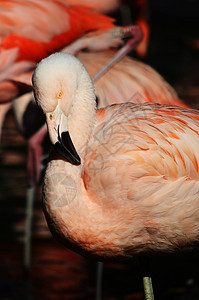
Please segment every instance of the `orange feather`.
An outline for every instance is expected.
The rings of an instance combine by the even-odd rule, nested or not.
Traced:
[[[113,27],[113,19],[93,12],[87,8],[82,6],[71,6],[64,0],[53,1],[46,3],[35,3],[35,1],[30,1],[26,2],[22,1],[15,1],[11,0],[6,2],[1,0],[0,3],[0,17],[1,27],[0,32],[1,38],[0,53],[5,49],[9,49],[17,47],[18,51],[17,61],[25,60],[38,61],[44,57],[70,43],[88,31],[100,29],[107,29]],[[57,14],[55,15],[55,8]]]

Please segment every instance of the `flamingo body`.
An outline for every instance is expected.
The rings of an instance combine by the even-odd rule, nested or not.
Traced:
[[[154,251],[171,251],[194,244],[199,238],[199,137],[199,114],[196,110],[185,109],[173,106],[153,104],[136,104],[128,103],[111,105],[96,112],[95,103],[95,96],[92,83],[88,74],[81,63],[76,58],[66,54],[55,54],[42,61],[37,67],[33,77],[34,88],[36,99],[46,114],[49,133],[52,142],[60,154],[52,158],[47,168],[44,184],[44,207],[49,226],[54,234],[60,238],[65,244],[76,251],[102,259],[117,258],[126,258],[143,252]]]

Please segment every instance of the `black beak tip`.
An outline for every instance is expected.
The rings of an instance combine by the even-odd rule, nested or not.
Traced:
[[[74,165],[79,165],[81,164],[81,160],[78,154],[74,155],[74,152],[73,154],[68,151],[66,151],[66,149],[61,143],[57,142],[56,143],[55,145],[54,143],[54,148],[59,154],[60,155],[70,163]]]
[[[72,164],[76,165],[80,165],[81,164],[81,160],[78,154],[77,153],[75,148],[71,139],[68,131],[61,133],[61,138],[59,134],[58,135],[58,141],[54,146],[58,153],[69,162]]]
[[[80,165],[81,163],[81,158],[79,156],[78,154],[78,158],[77,156],[75,160],[73,160],[73,164],[76,165]]]

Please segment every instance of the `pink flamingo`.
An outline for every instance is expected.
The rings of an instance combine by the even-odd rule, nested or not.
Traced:
[[[115,102],[128,101],[136,103],[149,101],[152,102],[169,103],[183,106],[187,106],[183,102],[178,99],[175,91],[155,70],[145,64],[139,62],[128,57],[124,57],[121,61],[116,64],[106,73],[102,77],[95,81],[95,89],[99,99],[98,108]],[[33,100],[33,95],[29,94],[25,94],[18,100],[13,101],[13,109],[15,113],[18,126],[23,134],[30,136],[29,137],[28,148],[29,146],[29,157],[28,162],[30,165],[28,168],[31,181],[34,187],[35,177],[37,181],[40,173],[40,164],[42,152],[42,141],[45,134],[46,136],[46,127],[42,127],[35,135],[27,134],[32,128],[32,122],[40,126],[43,121],[43,114],[38,109]],[[98,74],[97,70],[99,70],[110,61],[113,55],[112,52],[81,52],[77,55],[84,63],[91,75]],[[29,266],[30,262],[30,242],[31,215],[26,220],[26,245],[27,251],[25,251],[26,255],[26,265]],[[99,299],[101,290],[99,277],[97,283],[97,293]],[[24,119],[30,120],[29,112],[31,108],[31,123],[24,123]],[[33,205],[33,197],[29,197],[32,201],[27,201],[30,207]],[[102,264],[98,262],[98,267],[99,273],[102,267]],[[117,84],[118,78],[120,78],[120,85]],[[28,209],[29,213],[33,210]],[[29,80],[25,83],[29,84]],[[32,189],[29,189],[31,194]],[[34,121],[34,117],[36,117],[35,122]]]
[[[41,59],[73,42],[78,38],[82,37],[86,33],[95,31],[112,29],[116,27],[113,23],[113,19],[103,15],[98,14],[83,6],[75,6],[69,5],[67,0],[54,0],[46,2],[36,2],[32,0],[25,2],[21,0],[14,1],[12,0],[4,1],[0,0],[0,23],[1,21],[0,35],[1,39],[0,44],[0,103],[8,101],[25,92],[27,87],[19,85],[17,81],[18,76],[25,74],[34,69],[36,63],[40,61]],[[117,46],[122,44],[122,36],[116,35],[117,29],[116,32],[109,35],[106,39],[106,48],[116,44]],[[85,41],[81,40],[78,45],[79,50],[84,48]]]
[[[39,63],[34,73],[33,82],[35,97],[45,114],[50,138],[55,150],[51,155],[44,180],[43,195],[44,210],[49,227],[54,235],[68,247],[82,254],[102,260],[127,258],[152,251],[166,252],[193,245],[198,242],[199,222],[198,196],[199,192],[199,133],[199,112],[194,110],[165,105],[151,104],[135,105],[131,103],[117,104],[96,111],[95,95],[93,84],[88,74],[80,61],[68,54],[58,53],[50,56]]]

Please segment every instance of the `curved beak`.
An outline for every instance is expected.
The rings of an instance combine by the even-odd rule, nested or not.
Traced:
[[[68,122],[67,118],[61,110],[58,105],[54,111],[46,114],[46,120],[48,127],[50,139],[55,148],[59,154],[69,162],[72,164],[76,165],[80,165],[81,164],[81,160],[74,146],[69,133],[68,128]]]

